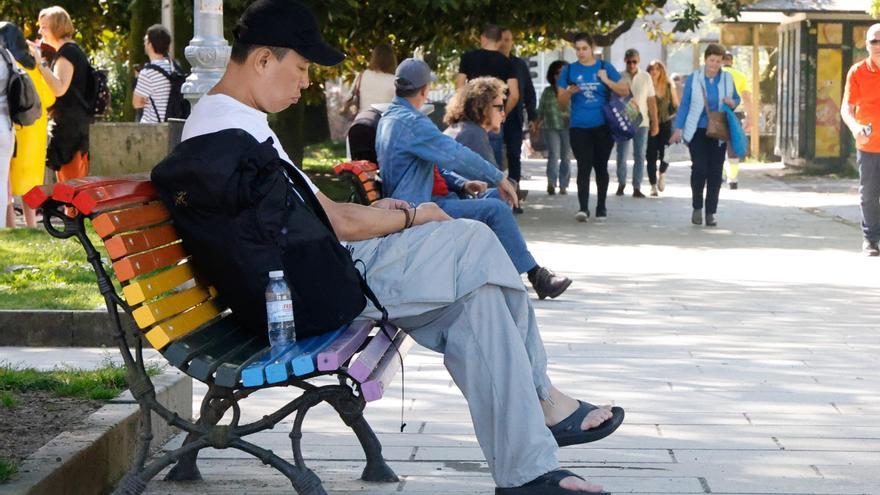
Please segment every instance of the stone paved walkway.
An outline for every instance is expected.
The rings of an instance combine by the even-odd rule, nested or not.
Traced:
[[[741,174],[739,191],[723,190],[716,229],[691,226],[687,165],[674,163],[665,195],[660,198],[609,197],[607,221],[575,224],[576,195],[546,197],[540,163],[528,162],[530,198],[520,224],[538,261],[576,281],[557,301],[534,301],[556,385],[591,402],[612,402],[627,408],[627,421],[615,435],[595,444],[560,450],[563,465],[616,493],[815,494],[880,493],[880,376],[876,373],[880,343],[880,260],[861,257],[857,201],[850,186],[829,194],[819,187],[798,187],[766,177],[765,171],[749,167]],[[386,455],[402,482],[383,486],[360,481],[363,453],[330,408],[312,410],[304,453],[330,493],[450,493],[491,494],[494,487],[472,433],[465,402],[447,374],[438,355],[417,347],[406,360],[406,431],[399,434],[400,382],[396,382],[385,399],[368,407],[366,414],[380,435]],[[149,494],[254,493],[291,493],[290,484],[279,474],[236,451],[203,451],[201,464],[205,482],[190,484],[151,482]],[[255,395],[244,415],[253,420],[290,398],[290,391],[274,390]],[[289,421],[255,440],[289,458]]]

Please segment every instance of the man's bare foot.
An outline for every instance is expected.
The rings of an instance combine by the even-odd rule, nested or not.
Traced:
[[[545,416],[545,424],[549,427],[554,426],[572,414],[578,408],[579,404],[577,400],[566,395],[551,385],[550,396],[550,400],[540,402]],[[610,405],[605,405],[591,411],[585,417],[581,425],[581,430],[588,430],[596,427],[613,417]]]
[[[559,486],[568,490],[579,491],[589,493],[595,493],[602,492],[603,490],[602,486],[590,483],[575,476],[570,476],[563,479],[559,482]]]

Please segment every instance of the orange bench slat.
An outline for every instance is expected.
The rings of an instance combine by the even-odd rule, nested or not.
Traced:
[[[104,244],[111,259],[116,260],[124,256],[128,256],[171,243],[179,239],[177,232],[171,224],[163,224],[163,225],[145,230],[115,236],[106,240]]]
[[[48,185],[35,186],[24,195],[23,195],[22,199],[30,208],[35,209],[41,206],[52,197],[55,184],[46,184]]]
[[[166,221],[170,219],[170,215],[166,208],[159,202],[122,210],[112,211],[100,214],[93,220],[92,224],[96,232],[103,238],[119,233],[146,227]]]
[[[148,251],[137,255],[127,257],[113,263],[113,268],[117,278],[121,283],[137,276],[152,272],[158,269],[169,266],[187,257],[182,245],[183,244],[177,243],[160,248],[152,251]]]
[[[72,204],[75,195],[85,190],[106,185],[123,182],[143,180],[149,180],[149,173],[143,173],[124,176],[94,176],[71,179],[61,183],[56,184],[52,195],[53,199],[63,203]]]

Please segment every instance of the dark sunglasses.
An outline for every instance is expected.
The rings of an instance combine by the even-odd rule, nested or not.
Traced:
[[[880,45],[880,40],[876,39],[866,41],[871,45],[874,46]]]
[[[492,107],[503,113],[505,111],[504,108],[505,108],[503,104],[499,104],[495,105],[492,105]]]
[[[625,62],[627,63],[625,64],[630,65],[637,65],[639,62],[635,60],[629,60]]]

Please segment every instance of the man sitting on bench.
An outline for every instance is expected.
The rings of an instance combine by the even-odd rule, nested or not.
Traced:
[[[481,222],[451,219],[432,202],[410,209],[405,202],[386,198],[370,207],[328,200],[291,161],[268,124],[267,114],[282,111],[299,100],[302,90],[309,86],[309,64],[335,65],[345,56],[323,42],[316,19],[306,7],[292,0],[257,0],[246,9],[235,30],[231,59],[222,80],[194,107],[183,131],[183,140],[171,157],[153,170],[153,181],[170,211],[184,243],[202,238],[213,225],[199,220],[206,216],[253,236],[247,242],[285,249],[278,241],[286,233],[261,230],[263,217],[273,219],[288,214],[326,216],[339,239],[348,242],[352,258],[362,262],[367,282],[387,310],[391,322],[408,332],[419,344],[444,354],[444,364],[467,400],[477,437],[501,494],[572,494],[602,490],[558,466],[557,446],[594,441],[613,432],[623,420],[623,410],[580,403],[553,387],[547,375],[547,360],[532,306],[520,277],[493,232]],[[248,140],[259,152],[239,164],[233,180],[220,182],[218,167],[228,170],[229,160],[210,147],[213,135],[218,139]],[[207,254],[226,261],[223,277],[253,278],[253,274],[241,271],[248,265],[228,250],[240,241],[198,247],[212,251]],[[211,194],[200,193],[219,189],[238,204],[210,203]],[[361,316],[377,319],[382,315],[370,304]],[[175,171],[178,164],[188,165],[185,175]],[[179,223],[175,211],[190,221]],[[247,208],[259,204],[259,212]]]

